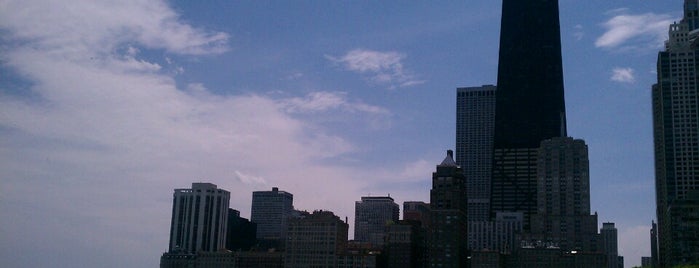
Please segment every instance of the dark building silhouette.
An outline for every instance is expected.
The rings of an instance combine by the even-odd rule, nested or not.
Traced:
[[[465,180],[462,171],[453,159],[453,152],[449,150],[446,157],[441,164],[437,165],[432,177],[432,188],[430,192],[431,220],[429,253],[430,263],[430,267],[467,267],[467,199],[465,185]]]
[[[619,260],[618,249],[618,232],[613,223],[603,223],[603,227],[600,231],[603,247],[603,251],[607,257],[607,262],[608,268],[618,268],[623,267],[623,262],[620,266]]]
[[[252,195],[251,214],[251,222],[257,223],[257,231],[256,235],[261,248],[270,248],[283,249],[287,231],[289,218],[293,215],[294,211],[293,204],[293,194],[283,191],[279,191],[278,187],[273,187],[271,191],[254,191]]]
[[[597,231],[597,215],[590,215],[590,193],[588,147],[583,140],[567,137],[547,139],[541,142],[537,162],[537,213],[531,216],[531,230],[523,235],[531,242],[542,241],[566,251],[576,251],[588,253],[600,251],[599,238]]]
[[[256,245],[256,233],[257,225],[244,218],[240,217],[240,212],[229,208],[228,213],[228,222],[226,242],[226,249],[233,251],[248,251]]]
[[[687,264],[699,264],[699,90],[699,31],[699,0],[684,0],[684,18],[680,21],[669,26],[669,38],[666,42],[664,51],[659,52],[657,63],[657,82],[652,88],[653,119],[655,162],[656,201],[658,226],[658,258],[660,267],[668,267]]]
[[[653,220],[652,225],[650,232],[651,257],[651,267],[655,267],[655,268],[659,267],[658,240],[658,229],[657,225]]]
[[[504,0],[502,10],[495,121],[492,184],[491,195],[491,218],[498,212],[511,212],[520,211],[524,213],[524,228],[528,231],[530,216],[536,213],[536,163],[537,149],[541,141],[553,137],[563,137],[567,136],[560,39],[560,30],[557,0],[524,1],[520,0]]]
[[[331,212],[329,211],[315,211],[311,214],[307,214],[297,218],[293,218],[289,220],[288,234],[286,245],[286,250],[284,260],[284,267],[290,268],[297,267],[337,267],[337,257],[346,252],[348,240],[347,241],[349,225]]]
[[[387,267],[394,267],[417,268],[425,267],[427,264],[425,245],[425,233],[420,221],[403,220],[387,226],[387,236],[383,254],[386,255]]]
[[[370,242],[374,247],[383,247],[386,234],[387,226],[399,220],[399,207],[390,196],[377,196],[375,197],[370,196],[366,197],[361,197],[361,201],[355,201],[355,221],[354,240],[361,242]]]
[[[403,220],[417,221],[420,222],[423,227],[428,228],[430,225],[430,204],[420,201],[405,201],[403,204]]]

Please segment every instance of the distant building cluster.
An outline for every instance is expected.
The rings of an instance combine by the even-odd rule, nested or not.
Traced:
[[[161,268],[194,267],[451,267],[496,268],[504,267],[624,268],[624,258],[619,255],[618,232],[613,222],[604,222],[598,230],[598,215],[591,213],[589,160],[588,147],[583,139],[568,137],[564,97],[558,1],[503,0],[497,85],[457,88],[456,93],[456,153],[450,150],[433,171],[429,202],[409,201],[403,203],[403,218],[400,220],[400,206],[389,196],[364,196],[355,202],[354,239],[348,240],[349,223],[330,211],[299,211],[293,207],[293,194],[277,189],[252,192],[251,220],[242,218],[237,210],[229,209],[230,193],[210,183],[193,183],[191,189],[176,189],[174,193],[169,249],[161,256]],[[699,0],[685,0],[685,18],[670,26],[670,39],[658,58],[658,83],[653,86],[653,104],[658,222],[650,231],[652,255],[642,259],[643,267],[670,267],[699,264],[699,95],[697,91],[699,80]]]

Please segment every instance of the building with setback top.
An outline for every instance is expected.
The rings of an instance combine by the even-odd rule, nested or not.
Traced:
[[[657,62],[657,82],[652,88],[653,119],[655,163],[656,201],[658,228],[658,259],[660,268],[686,264],[699,264],[699,180],[699,39],[699,0],[684,0],[684,18],[680,21],[669,26],[669,38],[666,42],[664,51],[659,52]]]

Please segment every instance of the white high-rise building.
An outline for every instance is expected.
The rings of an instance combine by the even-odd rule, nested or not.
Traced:
[[[491,219],[490,210],[491,181],[493,154],[493,147],[496,87],[491,85],[486,85],[479,87],[457,88],[456,145],[456,162],[461,168],[466,179],[466,186],[468,201],[468,221],[487,221]]]
[[[216,185],[209,183],[192,183],[192,189],[175,189],[173,197],[173,207],[171,224],[169,252],[174,253],[186,253],[193,254],[199,252],[215,252],[225,248],[225,241],[227,229],[227,216],[229,205],[230,193],[222,189],[218,189]]]

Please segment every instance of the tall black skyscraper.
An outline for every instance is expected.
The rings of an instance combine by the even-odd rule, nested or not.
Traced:
[[[519,0],[503,0],[497,87],[495,148],[536,148],[542,140],[566,135],[564,94],[558,7],[558,0],[523,1]]]
[[[491,196],[491,213],[519,211],[524,212],[525,229],[529,229],[529,220],[531,215],[536,213],[537,199],[536,167],[537,151],[541,141],[549,138],[567,136],[566,128],[558,5],[558,0],[523,1],[519,0],[504,0],[502,13],[495,121],[492,183]]]

